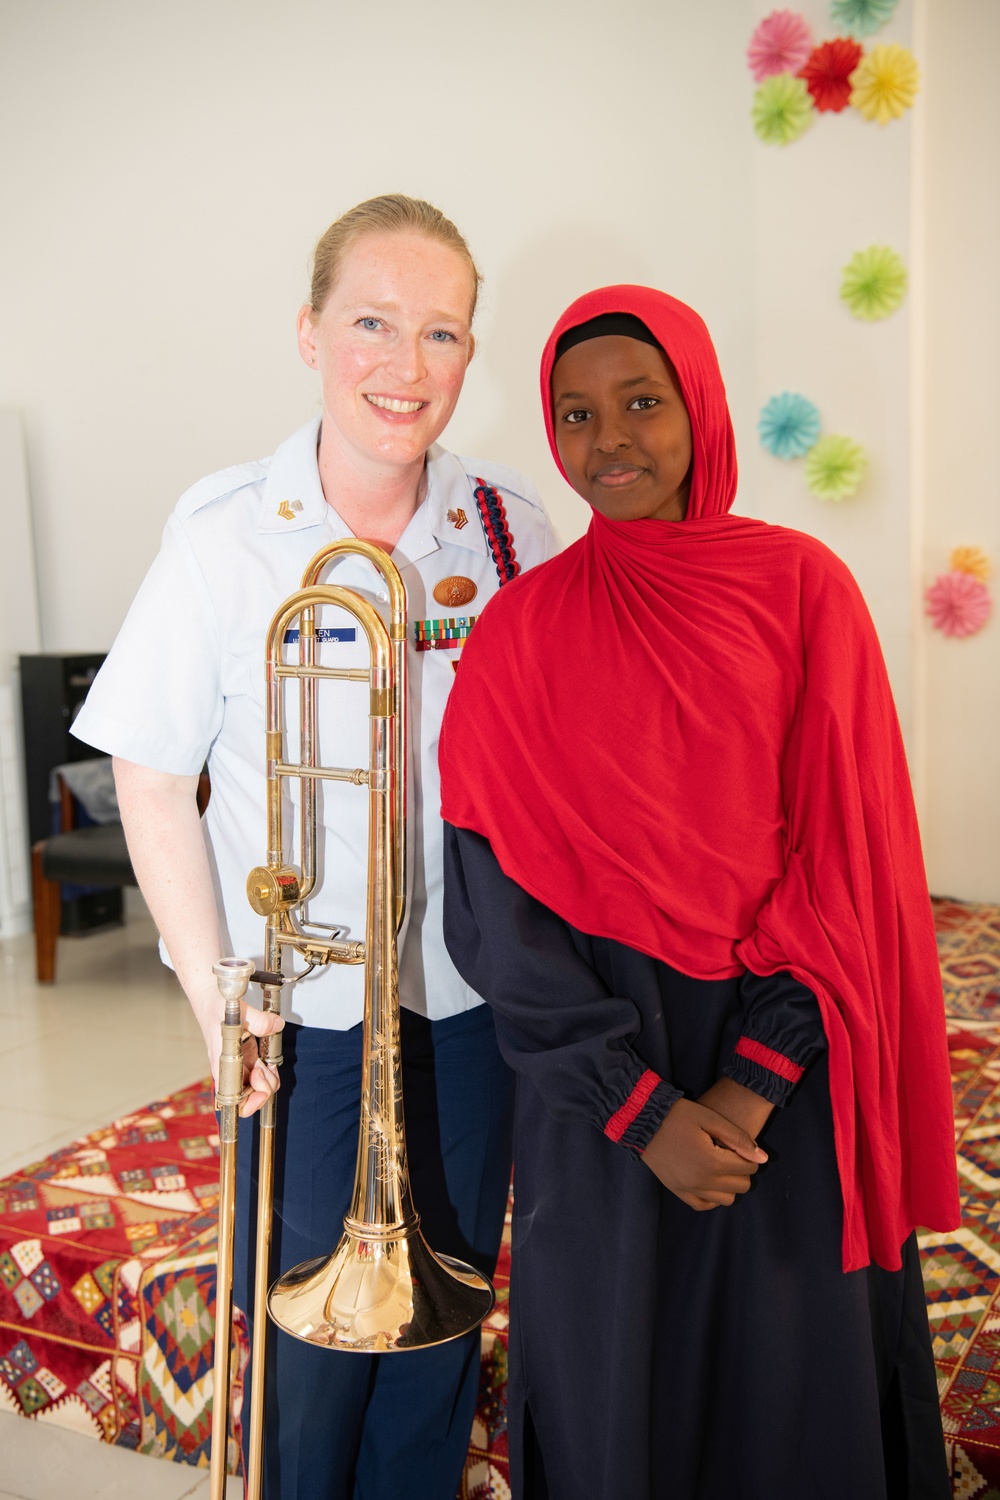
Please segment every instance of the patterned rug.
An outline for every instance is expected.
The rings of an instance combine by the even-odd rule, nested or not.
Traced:
[[[219,1139],[207,1080],[125,1117],[0,1182],[0,1408],[149,1454],[204,1466],[210,1451]],[[495,1281],[497,1304],[483,1331],[481,1393],[460,1500],[508,1500],[505,1409],[509,1216]],[[245,1322],[240,1314],[234,1337],[237,1368],[242,1373],[248,1352]],[[243,1385],[236,1379],[232,1407],[238,1420]],[[236,1472],[239,1448],[230,1440],[230,1470]]]
[[[979,1022],[1000,1021],[1000,907],[956,902],[940,898],[933,902],[947,1014],[952,1019],[966,1019]]]
[[[955,1234],[922,1234],[920,1241],[943,1419],[955,1500],[1000,1500],[1000,1153],[1000,907],[936,900],[934,904],[947,1016],[955,1108],[962,1224]]]
[[[203,1082],[147,1107],[0,1182],[0,1408],[173,1460],[207,1465],[210,1433],[218,1175],[215,1123],[208,1086]],[[1000,1500],[1000,907],[935,901],[954,1088],[963,1224],[955,1234],[921,1236],[923,1265],[955,1500]],[[496,1280],[498,1304],[483,1330],[479,1403],[459,1500],[510,1500],[505,1403],[510,1252],[509,1215]],[[235,1329],[236,1366],[242,1372],[247,1350],[244,1325]],[[243,1389],[237,1379],[233,1407],[238,1413]]]
[[[458,1500],[510,1500],[506,1400],[511,1227],[511,1202],[509,1202],[500,1254],[493,1280],[496,1293],[496,1306],[482,1328],[480,1383],[479,1395],[468,1455]]]
[[[210,1438],[218,1169],[216,1122],[208,1089],[200,1083],[122,1119],[0,1182],[0,1407],[139,1451],[197,1464],[207,1464]]]
[[[923,1265],[945,1433],[953,1475],[953,1495],[964,1500],[1000,1500],[1000,1205],[997,1195],[1000,1184],[1000,1028],[994,1022],[949,1025],[949,1040],[955,1100],[962,1224],[957,1233],[920,1235]]]

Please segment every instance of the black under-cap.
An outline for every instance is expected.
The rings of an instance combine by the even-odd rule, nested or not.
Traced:
[[[662,346],[642,320],[633,314],[625,313],[605,313],[597,316],[564,332],[556,343],[555,362],[570,349],[587,340],[608,336],[625,336],[651,345],[663,351]]]

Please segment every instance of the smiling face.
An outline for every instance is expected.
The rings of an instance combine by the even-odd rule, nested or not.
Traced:
[[[469,267],[457,251],[419,232],[363,234],[345,252],[339,273],[320,312],[304,306],[298,320],[299,349],[306,363],[319,370],[322,384],[324,446],[332,445],[354,464],[404,467],[420,462],[448,422],[455,407],[474,348],[470,324],[473,291]]]
[[[589,339],[572,347],[556,361],[551,378],[554,428],[560,460],[575,490],[596,510],[610,519],[619,521],[649,518],[676,521],[684,519],[689,494],[692,445],[689,419],[673,369],[659,348],[620,334]]]

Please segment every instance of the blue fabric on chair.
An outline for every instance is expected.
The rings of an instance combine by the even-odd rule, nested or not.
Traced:
[[[111,756],[101,756],[55,766],[51,772],[49,798],[53,804],[61,804],[61,781],[79,804],[89,821],[100,825],[121,822]]]

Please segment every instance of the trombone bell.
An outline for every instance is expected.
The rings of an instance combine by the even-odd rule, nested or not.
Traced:
[[[411,1229],[389,1237],[365,1237],[348,1227],[332,1255],[308,1261],[285,1274],[273,1285],[268,1300],[269,1315],[281,1328],[299,1339],[325,1347],[361,1352],[386,1352],[428,1347],[455,1339],[477,1327],[493,1308],[494,1296],[491,1284],[471,1267],[450,1257],[433,1253],[415,1223]]]

